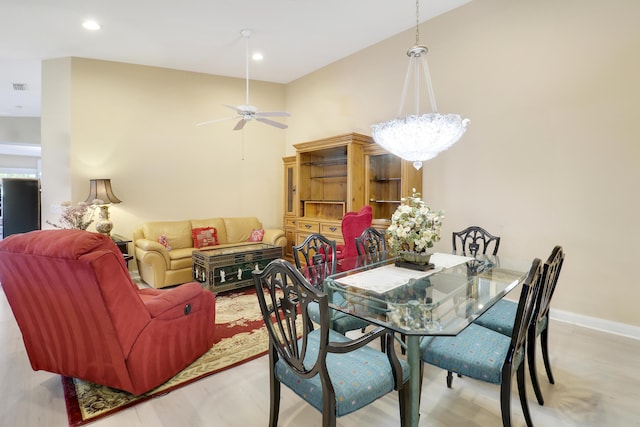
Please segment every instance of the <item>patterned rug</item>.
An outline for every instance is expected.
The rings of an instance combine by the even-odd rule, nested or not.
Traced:
[[[216,302],[216,327],[214,344],[210,350],[163,385],[141,396],[136,396],[129,393],[84,381],[62,376],[62,382],[70,427],[82,426],[103,417],[161,395],[210,375],[246,362],[266,354],[268,347],[268,335],[259,308],[254,289],[234,291],[217,295]]]

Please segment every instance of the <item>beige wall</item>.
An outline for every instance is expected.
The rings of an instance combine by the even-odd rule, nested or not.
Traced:
[[[42,65],[41,148],[42,168],[41,191],[41,208],[42,228],[48,228],[47,221],[57,222],[58,215],[51,214],[51,207],[65,201],[80,201],[87,197],[78,195],[76,199],[72,198],[71,189],[71,183],[75,179],[72,174],[71,163],[70,127],[71,119],[70,99],[71,89],[71,58],[66,58],[44,61]]]
[[[282,130],[258,123],[248,123],[243,132],[231,130],[237,120],[197,127],[196,123],[212,119],[236,116],[234,111],[224,107],[222,103],[245,104],[244,80],[128,64],[73,58],[65,60],[44,61],[43,75],[51,76],[57,63],[69,61],[70,89],[66,94],[57,93],[53,104],[68,103],[58,107],[70,112],[70,122],[53,125],[44,119],[50,109],[43,110],[43,164],[47,161],[46,154],[54,156],[67,152],[68,158],[56,164],[69,167],[71,183],[66,185],[66,176],[57,176],[59,170],[43,177],[43,187],[57,193],[57,199],[48,196],[42,216],[55,222],[57,215],[48,210],[49,205],[63,200],[82,201],[88,196],[90,178],[110,178],[115,193],[123,202],[110,208],[115,233],[127,236],[144,221],[173,220],[219,216],[258,216],[266,227],[280,227],[282,220],[282,157],[284,153],[284,136]],[[280,110],[284,108],[284,90],[282,85],[252,81],[250,102],[264,110]],[[55,139],[53,132],[63,137]]]
[[[633,0],[539,0],[478,0],[422,25],[420,41],[430,47],[429,63],[440,112],[457,112],[473,120],[466,135],[453,148],[425,164],[424,192],[428,203],[447,212],[440,250],[450,251],[449,233],[475,223],[503,237],[500,253],[506,256],[546,258],[555,243],[563,245],[568,254],[553,308],[612,322],[640,326],[636,305],[640,292],[632,273],[640,235],[634,221],[639,215],[640,151],[636,116],[640,97],[640,31],[635,18],[640,15],[640,2]],[[287,132],[250,122],[245,135],[245,157],[242,161],[242,132],[230,132],[233,122],[195,128],[197,122],[230,114],[220,103],[243,104],[243,80],[130,65],[76,59],[70,60],[71,91],[68,147],[56,146],[57,152],[70,149],[70,181],[73,200],[85,199],[89,177],[110,177],[122,203],[111,209],[116,232],[127,235],[144,220],[225,215],[257,214],[267,226],[281,224],[281,156],[294,153],[292,144],[353,131],[370,134],[370,125],[396,115],[407,64],[406,49],[414,43],[414,31],[408,31],[284,86],[254,83],[252,87],[252,103],[266,110],[286,109],[292,113]],[[46,167],[45,116],[43,108],[43,173]],[[64,182],[62,176],[43,185],[43,191]],[[60,128],[49,139],[63,138]]]
[[[427,200],[434,208],[443,208],[447,213],[440,250],[450,251],[450,232],[476,223],[503,237],[500,252],[506,256],[546,258],[555,244],[563,245],[568,255],[554,302],[555,309],[631,325],[640,325],[636,302],[640,300],[640,291],[632,272],[639,253],[637,246],[640,236],[635,223],[639,216],[640,146],[637,118],[640,95],[640,28],[637,24],[640,3],[633,0],[604,2],[596,0],[528,1],[486,0],[472,2],[421,26],[421,42],[429,46],[428,60],[440,113],[456,112],[472,119],[467,133],[453,148],[425,164],[424,192]],[[287,153],[293,153],[292,143],[353,130],[370,134],[370,125],[396,115],[408,60],[404,51],[414,43],[414,31],[408,31],[287,85],[287,108],[293,113],[287,138]]]

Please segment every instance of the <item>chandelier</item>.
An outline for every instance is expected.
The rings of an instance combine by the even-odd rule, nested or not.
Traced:
[[[457,142],[464,133],[470,120],[455,114],[447,114],[443,115],[438,113],[427,63],[426,59],[427,47],[419,45],[419,0],[416,0],[416,44],[406,52],[410,59],[409,66],[405,80],[398,114],[398,118],[372,125],[372,136],[375,142],[390,152],[406,160],[411,161],[416,169],[421,169],[423,161],[431,159]],[[424,71],[432,112],[420,115],[419,111],[420,99],[420,67]],[[410,79],[414,80],[415,90],[415,114],[401,116]]]

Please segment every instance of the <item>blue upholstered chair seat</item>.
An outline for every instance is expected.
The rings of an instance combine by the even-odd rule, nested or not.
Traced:
[[[329,309],[331,320],[332,329],[342,334],[344,334],[349,331],[361,329],[370,325],[371,324],[359,318],[333,309]],[[307,310],[310,317],[315,323],[319,323],[320,319],[319,308],[317,303],[310,303]],[[339,306],[346,306],[347,302],[342,294],[336,292],[333,296],[333,303]]]
[[[387,355],[368,346],[365,346],[357,350],[344,354],[327,353],[326,361],[328,372],[334,387],[336,398],[336,413],[338,417],[352,412],[367,405],[394,389],[392,371]],[[320,376],[316,375],[309,379],[302,378],[290,369],[281,361],[277,361],[275,368],[276,378],[320,411],[322,411],[322,388]],[[319,328],[309,334],[307,352],[304,361],[304,365],[309,368],[315,363],[319,349]],[[351,340],[339,333],[329,329],[329,342],[346,342]],[[402,367],[404,380],[408,380],[409,372],[408,364],[400,359]]]
[[[517,307],[517,303],[503,299],[499,301],[474,321],[474,324],[482,326],[510,337],[511,336],[516,315]]]
[[[512,335],[513,325],[515,320],[517,308],[517,303],[505,300],[501,300],[493,306],[473,322],[476,324],[495,331],[510,337]],[[548,317],[546,316],[539,320],[536,326],[536,337],[547,327]]]
[[[510,337],[475,324],[471,324],[463,331],[455,337],[425,337],[420,346],[423,361],[458,374],[496,384],[502,384],[502,370],[511,341]],[[515,370],[523,360],[523,352],[519,352],[516,356],[513,365]]]

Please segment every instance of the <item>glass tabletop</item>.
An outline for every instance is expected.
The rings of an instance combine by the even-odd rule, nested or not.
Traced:
[[[361,318],[375,324],[384,326],[406,335],[456,335],[492,305],[523,281],[529,271],[530,263],[509,260],[493,256],[466,257],[448,254],[437,253],[432,256],[430,269],[424,271],[401,267],[398,258],[383,253],[378,259],[364,259],[342,260],[343,271],[328,277],[324,282],[324,289],[329,295],[330,306],[335,309]]]

